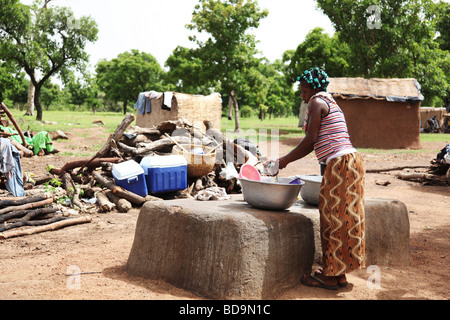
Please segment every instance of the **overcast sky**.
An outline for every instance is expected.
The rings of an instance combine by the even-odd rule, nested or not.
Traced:
[[[194,34],[184,27],[191,22],[193,10],[199,0],[70,0],[53,0],[54,5],[71,7],[76,18],[87,15],[92,17],[97,23],[99,30],[97,42],[88,45],[87,50],[90,55],[90,64],[93,68],[100,59],[113,59],[119,54],[132,49],[136,49],[152,54],[158,61],[162,67],[169,56],[178,45],[186,47],[194,47],[193,43],[189,41],[188,36]],[[330,35],[334,33],[330,20],[316,8],[316,2],[312,0],[258,0],[261,9],[268,9],[269,15],[261,21],[259,28],[252,32],[260,42],[258,48],[266,58],[272,62],[282,57],[283,52],[289,49],[295,49],[304,40],[307,33],[315,27],[320,26]],[[22,3],[31,4],[33,0],[21,0]]]

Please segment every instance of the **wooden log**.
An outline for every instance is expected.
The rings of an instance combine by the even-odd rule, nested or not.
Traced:
[[[122,138],[121,142],[129,146],[134,146],[138,143],[144,143],[158,140],[159,138],[160,140],[160,134],[156,135],[140,134],[139,134],[135,137],[130,139],[123,137],[125,138]]]
[[[96,155],[95,155],[85,164],[78,170],[78,173],[86,166],[91,163],[91,162],[97,158],[102,157],[108,153],[111,147],[111,141],[113,141],[117,142],[122,138],[123,134],[130,124],[135,120],[135,116],[131,114],[128,114],[123,120],[116,129],[113,134],[109,137],[107,141],[100,151],[98,151]]]
[[[13,223],[7,224],[0,227],[0,232],[2,232],[17,228],[28,226],[41,226],[57,222],[68,218],[61,216],[56,216],[58,217],[53,217],[48,219],[42,220],[31,221],[25,220],[20,220]]]
[[[27,145],[23,132],[18,124],[9,110],[3,102],[1,104],[1,108],[5,113],[11,121],[15,127],[20,136],[22,140],[22,144],[26,149]]]
[[[16,206],[23,205],[29,203],[41,201],[45,200],[49,198],[50,198],[50,194],[46,193],[44,194],[40,194],[35,196],[29,197],[12,198],[8,198],[3,200],[0,200],[0,209],[12,206]]]
[[[130,146],[126,144],[121,142],[117,142],[117,147],[118,145],[119,150],[132,156],[135,157],[137,156],[137,152],[138,150],[136,147]]]
[[[50,204],[53,203],[54,199],[52,198],[50,198],[45,200],[31,203],[26,204],[17,206],[12,206],[4,208],[0,210],[0,215],[3,214],[13,211],[17,211],[29,209],[42,207]]]
[[[16,147],[23,157],[32,157],[34,156],[34,152],[16,141],[13,139],[11,139],[12,144]]]
[[[161,133],[158,129],[154,128],[147,128],[136,126],[132,126],[128,129],[127,133],[134,134],[138,134],[159,135],[160,137]]]
[[[445,176],[440,176],[432,174],[426,173],[407,173],[401,172],[396,175],[399,179],[403,180],[412,181],[416,181],[423,182],[428,184],[437,185],[450,185],[450,179],[449,179]]]
[[[435,176],[431,174],[423,173],[409,173],[401,172],[397,174],[397,176],[398,178],[406,180],[414,180],[427,179],[431,180],[436,177]]]
[[[32,228],[26,230],[22,230],[12,231],[0,233],[0,239],[4,240],[5,239],[22,236],[35,234],[50,231],[52,231],[66,227],[86,223],[90,223],[93,219],[90,217],[83,217],[70,219],[65,218],[65,220],[38,227]]]
[[[182,136],[172,136],[172,140],[168,138],[164,138],[150,143],[141,143],[137,145],[137,149],[135,152],[135,156],[142,156],[147,154],[150,152],[161,151],[168,147],[173,147],[175,144],[174,140],[179,144],[193,144],[202,145],[202,141],[198,139],[191,139],[190,137]]]
[[[132,204],[127,200],[116,196],[112,191],[113,190],[106,190],[105,193],[109,200],[113,202],[116,206],[119,212],[123,213],[127,213],[128,211],[132,209]]]
[[[59,139],[68,140],[68,138],[66,134],[63,131],[59,130],[55,130],[57,131],[49,132],[49,137],[50,135],[51,140],[57,140]]]
[[[29,220],[34,217],[41,215],[43,215],[57,212],[59,209],[56,207],[49,207],[47,208],[42,208],[34,210],[26,210],[14,211],[0,216],[0,223],[13,219],[23,218],[27,216],[28,216],[27,220]]]
[[[109,200],[105,193],[102,191],[97,193],[97,203],[99,208],[99,212],[103,212],[103,213],[112,211],[113,210],[115,205],[111,202]]]
[[[412,169],[425,168],[429,168],[426,166],[400,166],[402,167],[397,167],[378,169],[368,169],[367,168],[366,173],[378,173],[392,171],[400,171],[406,169]]]
[[[95,197],[97,193],[102,191],[103,190],[102,188],[93,186],[93,187],[88,188],[84,190],[84,196],[87,198],[91,198]]]
[[[81,201],[80,200],[80,195],[81,189],[75,186],[75,183],[74,185],[75,191],[73,195],[73,199],[72,201],[73,205],[81,209],[84,209],[85,207]]]
[[[32,179],[34,182],[34,186],[44,184],[53,179],[55,177],[51,174],[49,173],[35,177]]]
[[[98,158],[93,160],[89,159],[79,160],[66,163],[61,169],[53,168],[50,171],[51,174],[59,175],[59,176],[67,172],[76,168],[84,166],[90,168],[95,168],[100,166],[105,162],[116,163],[120,161],[122,159],[118,158]],[[90,162],[89,164],[87,163]]]
[[[94,178],[98,183],[111,190],[112,190],[115,195],[119,197],[124,198],[134,204],[138,205],[142,205],[146,200],[145,198],[138,195],[134,193],[117,186],[111,181],[107,178],[103,176],[98,172],[93,170],[92,174]]]
[[[73,197],[73,195],[75,192],[74,182],[73,181],[70,174],[66,172],[66,173],[63,174],[61,178],[62,182],[62,187],[66,190],[68,198],[69,197]]]

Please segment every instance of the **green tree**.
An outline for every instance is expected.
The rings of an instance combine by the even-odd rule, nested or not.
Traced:
[[[45,84],[41,89],[41,100],[47,111],[49,110],[50,105],[59,100],[61,93],[61,92],[60,88],[58,84],[54,84],[49,81],[45,83]]]
[[[24,75],[23,73],[17,72],[17,68],[13,64],[6,61],[0,61],[0,103],[12,92],[14,92],[20,88]]]
[[[436,39],[440,46],[441,50],[450,50],[450,3],[441,1],[436,3],[433,14],[433,18],[435,19],[436,23],[436,28],[439,34],[438,38]]]
[[[96,68],[97,78],[97,83],[100,90],[104,92],[109,99],[114,101],[123,103],[123,111],[126,115],[128,103],[135,103],[139,93],[154,90],[163,92],[164,88],[162,80],[164,76],[163,70],[156,59],[151,54],[132,49],[131,52],[125,52],[120,54],[115,58],[110,61],[103,60],[98,63]]]
[[[269,15],[267,10],[260,10],[256,0],[200,0],[200,4],[196,5],[192,18],[192,23],[187,25],[188,30],[195,30],[200,33],[205,33],[209,35],[208,39],[204,41],[195,36],[191,36],[190,40],[199,45],[195,56],[203,62],[203,67],[200,82],[204,83],[219,82],[222,90],[228,94],[234,106],[235,114],[235,130],[240,131],[238,97],[241,93],[249,75],[250,70],[257,66],[258,62],[254,57],[257,52],[255,37],[247,32],[259,26],[260,20]]]
[[[250,70],[248,80],[244,91],[246,95],[248,104],[252,106],[253,109],[258,111],[260,120],[264,119],[267,112],[271,116],[284,116],[292,113],[292,108],[294,104],[294,94],[292,84],[287,84],[285,77],[283,74],[284,66],[280,60],[271,63],[264,58],[257,67]]]
[[[284,70],[287,82],[291,85],[297,81],[297,77],[303,73],[304,71],[313,67],[320,67],[327,71],[330,76],[337,77],[348,76],[350,67],[349,60],[350,50],[346,43],[340,41],[337,35],[330,36],[324,32],[323,28],[317,27],[310,31],[306,36],[304,41],[300,44],[294,52],[288,52],[283,55],[283,62],[286,66]]]
[[[95,78],[89,73],[85,73],[81,77],[77,78],[73,76],[67,87],[70,94],[69,103],[76,105],[81,109],[81,105],[87,105],[95,113],[101,103],[99,97],[100,92]]]
[[[22,111],[24,107],[24,106],[27,102],[29,85],[29,80],[25,79],[25,78],[23,73],[18,84],[14,86],[9,87],[9,90],[6,91],[6,98],[10,100],[15,104],[19,105],[19,110]]]
[[[170,68],[165,75],[164,82],[169,86],[173,86],[172,90],[175,91],[193,94],[202,94],[207,95],[211,93],[211,89],[217,85],[212,83],[208,84],[203,82],[202,75],[204,71],[203,61],[198,57],[196,50],[178,46],[172,53],[166,61],[164,66]]]
[[[402,78],[415,77],[421,84],[425,98],[431,102],[437,93],[443,98],[442,94],[449,91],[450,82],[448,70],[449,52],[440,49],[436,40],[436,34],[438,22],[444,24],[449,22],[441,19],[443,15],[442,10],[438,14],[438,9],[432,0],[409,0],[387,1],[359,0],[316,0],[320,9],[329,17],[341,41],[347,43],[351,51],[350,57],[349,74],[367,77]],[[435,90],[440,86],[442,90]]]
[[[23,5],[17,0],[1,0],[2,10],[0,10],[0,58],[6,60],[12,60],[28,74],[35,88],[35,105],[37,112],[36,120],[41,121],[43,113],[40,101],[41,88],[50,77],[59,75],[64,81],[72,69],[77,69],[83,72],[88,59],[85,49],[87,43],[96,41],[98,30],[95,21],[88,17],[74,18],[74,13],[68,8],[55,6],[51,7],[47,6],[51,0],[36,0],[32,6]],[[42,76],[37,79],[37,75]]]

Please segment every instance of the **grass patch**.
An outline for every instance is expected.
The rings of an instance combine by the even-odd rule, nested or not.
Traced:
[[[222,131],[226,132],[228,139],[234,139],[237,137],[242,137],[247,138],[258,144],[263,139],[270,141],[274,139],[271,136],[273,130],[278,130],[279,134],[278,139],[281,141],[290,138],[302,138],[305,134],[302,128],[298,127],[298,123],[299,121],[297,117],[288,117],[286,118],[277,118],[267,119],[262,121],[256,118],[241,118],[240,121],[241,133],[234,133],[235,124],[234,120],[229,120],[226,118],[222,118]],[[361,153],[372,154],[379,154],[383,153],[394,154],[409,154],[432,153],[439,152],[450,140],[450,134],[441,134],[425,133],[420,135],[420,139],[422,143],[433,142],[442,142],[442,147],[438,149],[430,149],[426,148],[416,149],[385,149],[363,148],[357,148]]]
[[[238,137],[247,138],[257,143],[263,140],[271,141],[275,138],[281,140],[293,137],[297,138],[304,136],[304,131],[300,128],[298,126],[299,121],[297,117],[276,118],[266,119],[262,121],[255,117],[256,118],[240,118],[240,124],[241,132],[237,133],[235,132],[235,121],[226,118],[222,118],[222,132],[226,133],[227,138],[233,140]]]
[[[421,142],[441,142],[445,144],[446,143],[450,143],[450,134],[446,134],[430,133],[422,133],[421,135],[420,133],[420,138]]]
[[[108,133],[113,133],[122,120],[126,116],[120,113],[104,112],[98,112],[94,114],[91,112],[79,112],[57,111],[43,111],[43,122],[37,121],[35,116],[25,116],[24,111],[20,111],[16,109],[10,109],[11,113],[23,131],[29,130],[32,131],[47,131],[47,132],[59,130],[66,131],[75,128],[91,128],[96,126],[93,122],[98,120],[102,121],[107,129]]]

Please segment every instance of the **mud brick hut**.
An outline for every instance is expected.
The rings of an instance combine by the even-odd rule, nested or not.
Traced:
[[[420,148],[420,106],[423,99],[419,83],[414,79],[388,79],[340,78],[331,78],[328,90],[333,96],[343,111],[347,120],[349,133],[353,144],[357,147],[364,148],[393,149],[407,148],[414,149]]]
[[[220,94],[216,93],[207,96],[170,92],[160,92],[150,91],[139,94],[135,107],[137,109],[136,125],[140,127],[153,127],[164,121],[173,120],[177,120],[183,118],[187,120],[205,131],[203,120],[209,120],[214,128],[219,130],[221,129],[222,101]]]

